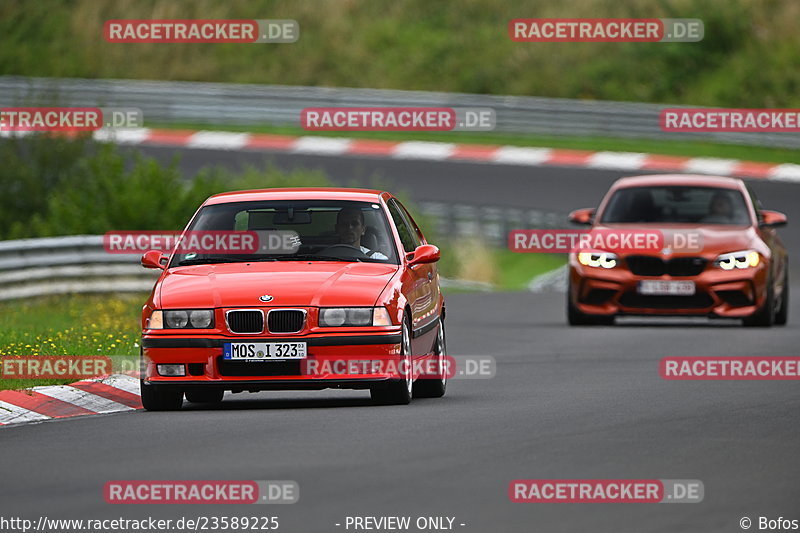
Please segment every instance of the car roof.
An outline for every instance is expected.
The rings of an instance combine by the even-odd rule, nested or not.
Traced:
[[[372,202],[378,202],[383,197],[391,196],[387,191],[368,189],[333,188],[325,187],[309,187],[307,188],[279,188],[225,192],[210,197],[203,205],[208,205],[237,202],[272,200],[341,200]]]
[[[687,174],[666,174],[664,175],[652,175],[625,177],[616,181],[613,186],[614,189],[633,187],[660,186],[693,186],[738,189],[742,189],[743,183],[741,179],[719,176]]]

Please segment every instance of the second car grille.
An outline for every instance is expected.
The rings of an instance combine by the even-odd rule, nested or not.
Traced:
[[[294,333],[303,329],[305,318],[305,312],[301,310],[271,310],[268,314],[268,330],[272,333]]]
[[[219,373],[221,376],[242,377],[277,376],[294,376],[301,375],[301,361],[274,361],[264,362],[242,361],[226,361],[220,355],[216,360]]]
[[[664,260],[658,257],[646,256],[630,256],[625,259],[628,267],[633,274],[639,276],[657,276],[668,275],[676,277],[686,277],[699,275],[706,268],[707,260],[701,257],[682,257]]]
[[[584,303],[591,305],[601,305],[605,303],[615,295],[617,291],[612,289],[592,289],[581,301]]]
[[[707,293],[698,293],[694,295],[687,296],[679,295],[641,295],[634,292],[627,292],[620,298],[619,302],[623,307],[638,308],[665,309],[701,309],[709,307],[714,303],[712,298]]]
[[[230,331],[234,333],[261,333],[264,328],[263,313],[258,310],[236,310],[227,312],[227,321]]]
[[[749,296],[743,292],[738,290],[724,290],[722,291],[716,291],[716,294],[727,303],[733,307],[743,307],[753,305],[753,302]]]

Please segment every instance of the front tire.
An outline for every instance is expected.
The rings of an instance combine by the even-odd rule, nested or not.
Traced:
[[[596,315],[586,314],[579,310],[572,300],[572,286],[570,282],[567,292],[567,321],[570,326],[581,326],[614,325],[614,316]]]
[[[183,399],[183,391],[170,386],[150,384],[145,384],[144,380],[140,380],[140,384],[141,400],[144,408],[149,411],[171,411],[178,410],[182,407]]]
[[[387,385],[371,388],[370,391],[373,402],[379,405],[406,405],[410,403],[412,397],[413,381],[410,334],[410,325],[407,317],[404,317],[402,328],[402,335],[401,354],[405,373],[403,378],[390,381]]]
[[[417,380],[413,386],[413,398],[437,398],[445,396],[447,382],[446,343],[444,322],[440,317],[435,350],[435,354],[438,362],[438,371],[441,372],[441,377],[433,379],[423,378]]]
[[[775,317],[774,323],[781,326],[786,325],[788,319],[789,301],[789,287],[788,268],[784,278],[784,282],[783,293],[781,299],[781,303]]]
[[[770,280],[767,287],[767,295],[763,306],[749,317],[743,318],[743,325],[746,327],[771,327],[775,322],[776,312],[775,314],[774,289]]]

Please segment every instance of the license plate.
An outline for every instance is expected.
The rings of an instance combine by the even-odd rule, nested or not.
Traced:
[[[269,342],[267,343],[224,343],[223,348],[223,358],[227,360],[238,361],[265,361],[288,360],[304,359],[307,357],[306,342]]]
[[[638,289],[639,294],[648,295],[683,295],[688,296],[696,294],[695,283],[691,281],[671,281],[648,280],[639,282]]]

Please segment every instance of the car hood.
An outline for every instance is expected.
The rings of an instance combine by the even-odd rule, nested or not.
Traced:
[[[256,307],[267,306],[372,306],[399,267],[380,263],[317,262],[281,261],[187,266],[174,268],[165,273],[159,286],[160,306],[166,308]],[[258,297],[269,294],[274,298],[268,303],[261,303]]]
[[[700,256],[713,259],[720,254],[750,249],[755,249],[763,253],[769,253],[754,227],[748,226],[705,225],[685,224],[644,225],[639,224],[607,224],[594,226],[591,230],[623,230],[660,231],[665,237],[665,246],[669,246],[675,256],[685,255]],[[682,250],[678,247],[671,246],[670,235],[693,233],[699,234],[700,250]],[[644,250],[640,251],[626,251],[624,255],[662,255],[660,251]]]

